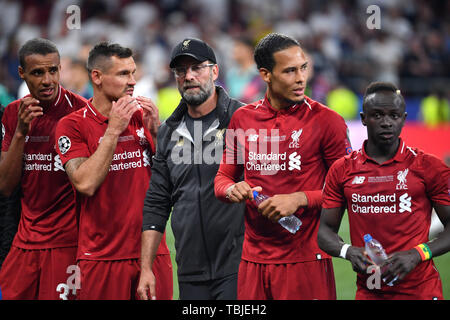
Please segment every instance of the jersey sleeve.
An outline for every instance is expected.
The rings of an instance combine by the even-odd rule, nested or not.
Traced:
[[[426,154],[423,156],[422,165],[423,173],[426,185],[426,192],[431,201],[443,205],[450,206],[450,168],[446,166],[444,162],[433,155]]]
[[[84,139],[83,135],[80,130],[79,124],[76,120],[72,114],[61,119],[58,123],[56,127],[55,136],[56,149],[64,166],[69,160],[76,158],[82,157],[86,157],[86,158],[90,156],[86,140]]]
[[[11,143],[13,137],[16,129],[17,123],[17,118],[18,106],[16,102],[13,102],[6,107],[1,121],[2,123],[2,145],[1,152],[7,152]]]
[[[236,131],[235,118],[236,112],[230,121],[226,134],[225,143],[225,149],[222,156],[222,160],[214,181],[214,189],[217,200],[218,199],[225,202],[229,202],[226,196],[226,190],[238,180],[242,175],[244,169],[243,164],[243,148],[242,144],[245,139],[245,135],[237,129]]]
[[[343,118],[338,114],[332,110],[328,110],[328,114],[324,118],[323,116],[325,132],[322,136],[322,151],[325,162],[329,168],[338,159],[352,152],[351,144],[349,137],[348,128]]]
[[[327,209],[341,207],[345,207],[346,200],[345,199],[343,187],[343,183],[345,159],[342,158],[333,163],[327,174],[323,191],[323,200],[322,207]]]
[[[308,208],[321,208],[322,204],[322,191],[320,190],[315,190],[311,191],[303,191],[305,194],[307,198],[308,204]]]

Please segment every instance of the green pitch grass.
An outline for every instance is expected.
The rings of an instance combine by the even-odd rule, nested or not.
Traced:
[[[337,300],[354,300],[356,289],[356,276],[352,269],[351,265],[348,261],[338,258],[333,258],[334,271],[335,275],[337,295]],[[433,259],[440,274],[443,286],[444,300],[450,300],[450,252],[439,257]],[[167,244],[170,250],[171,254],[173,269],[174,291],[173,299],[178,301],[179,297],[177,274],[177,269],[175,259],[175,253],[173,233],[172,232],[169,221],[167,225],[166,236]],[[339,234],[346,243],[350,243],[350,238],[347,214],[343,218],[339,233]]]

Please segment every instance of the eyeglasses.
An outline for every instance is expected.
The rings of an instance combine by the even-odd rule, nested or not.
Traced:
[[[201,64],[189,66],[190,67],[180,67],[172,68],[172,70],[174,73],[175,77],[180,78],[181,78],[185,77],[189,69],[193,76],[199,76],[203,68],[214,66],[216,64],[210,63],[210,64],[206,64],[202,65]]]

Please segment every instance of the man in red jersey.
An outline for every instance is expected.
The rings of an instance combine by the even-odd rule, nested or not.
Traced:
[[[0,272],[0,288],[4,299],[46,299],[72,298],[76,291],[75,287],[68,288],[67,282],[76,263],[77,227],[73,190],[54,147],[56,122],[62,117],[86,105],[85,99],[63,88],[59,83],[59,78],[61,69],[59,52],[54,44],[48,40],[38,38],[27,41],[19,50],[19,75],[27,84],[30,94],[9,104],[6,109],[2,121],[2,131],[3,137],[0,167],[0,192],[8,196],[19,184],[22,190],[21,201],[22,210],[18,229],[11,248]],[[64,289],[60,284],[67,285]]]
[[[331,255],[348,259],[358,274],[356,299],[443,299],[441,280],[431,258],[450,251],[450,169],[439,159],[418,149],[410,147],[399,137],[406,118],[405,103],[399,91],[392,83],[375,83],[369,85],[363,99],[362,123],[367,127],[368,137],[362,148],[339,160],[329,169],[323,194],[323,207],[318,237],[319,246]],[[379,269],[373,268],[372,263],[364,253],[364,234],[370,234],[382,244],[389,257]],[[434,208],[446,228],[434,241],[428,242],[432,208]],[[345,244],[337,234],[345,207],[348,211],[352,246]]]
[[[246,201],[245,232],[242,256],[238,278],[238,299],[335,299],[336,295],[331,258],[320,250],[317,244],[317,233],[321,203],[321,191],[327,171],[333,162],[344,155],[350,146],[347,135],[347,127],[342,117],[327,107],[305,96],[308,63],[298,41],[280,34],[269,34],[258,43],[254,53],[256,64],[263,79],[267,84],[267,91],[264,99],[238,109],[232,117],[226,137],[226,147],[220,168],[215,179],[215,193],[219,199],[233,203]],[[300,218],[303,224],[297,233],[291,234],[274,221],[293,214]],[[253,189],[272,197],[257,206],[253,200]],[[244,181],[236,182],[244,171]]]
[[[94,96],[88,102],[86,107],[61,120],[58,124],[56,131],[58,150],[67,173],[77,192],[77,203],[80,209],[78,251],[77,256],[81,273],[80,299],[133,299],[137,297],[136,293],[139,277],[139,262],[143,203],[151,174],[151,158],[155,148],[153,143],[159,123],[157,108],[149,98],[142,97],[132,98],[135,81],[134,76],[136,66],[130,49],[124,48],[117,44],[99,43],[89,52],[88,67],[94,90]],[[171,299],[173,289],[171,259],[166,243],[163,241],[159,248],[157,295],[159,299]]]

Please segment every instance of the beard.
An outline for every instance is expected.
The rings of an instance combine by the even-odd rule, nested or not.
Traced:
[[[183,98],[189,105],[193,106],[197,106],[203,104],[212,94],[214,89],[214,85],[212,79],[212,74],[210,78],[203,86],[199,83],[189,82],[185,82],[182,88],[180,93]],[[198,86],[200,92],[196,93],[189,93],[185,90],[192,86]]]

